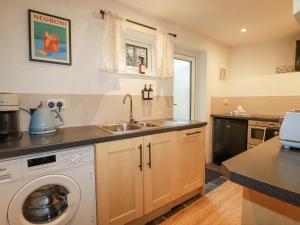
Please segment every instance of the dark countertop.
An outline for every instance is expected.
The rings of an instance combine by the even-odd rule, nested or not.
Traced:
[[[206,122],[189,121],[184,123],[170,125],[163,127],[154,128],[142,130],[130,133],[122,134],[115,135],[107,132],[101,129],[96,126],[85,126],[64,128],[58,129],[55,133],[51,134],[43,135],[31,135],[30,136],[28,132],[24,132],[22,138],[18,140],[7,143],[0,143],[0,160],[8,158],[17,157],[31,154],[40,153],[66,148],[75,147],[110,141],[119,140],[129,138],[142,136],[166,132],[182,130],[206,126]]]
[[[266,142],[223,162],[223,167],[227,175],[230,180],[241,185],[294,205],[300,207],[300,149],[283,149],[279,141],[279,137],[274,137],[274,138]]]
[[[279,122],[281,116],[279,115],[263,115],[257,114],[239,115],[233,115],[229,113],[225,113],[223,114],[211,114],[211,117],[215,118],[219,118],[236,119],[251,120],[264,121],[275,122]]]

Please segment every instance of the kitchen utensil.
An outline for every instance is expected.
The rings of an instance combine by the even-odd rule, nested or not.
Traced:
[[[57,127],[58,127],[64,124],[64,121],[60,113],[59,113],[54,109],[50,109],[47,107],[43,107],[42,105],[37,108],[30,111],[32,112],[29,128],[29,133],[32,134],[46,134],[55,132]],[[59,121],[57,122],[54,116],[55,113]]]

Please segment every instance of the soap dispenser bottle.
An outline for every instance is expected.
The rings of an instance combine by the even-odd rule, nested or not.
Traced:
[[[144,86],[144,90],[143,88],[142,93],[143,100],[147,100],[149,95],[149,88],[148,90],[146,83]]]
[[[141,74],[145,74],[145,70],[144,57],[138,57],[140,58],[139,73]]]
[[[149,100],[153,100],[153,92],[152,85],[150,85],[148,91],[148,98]]]

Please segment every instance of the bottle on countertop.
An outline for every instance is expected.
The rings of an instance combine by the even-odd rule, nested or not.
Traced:
[[[140,58],[139,73],[141,74],[145,74],[145,70],[144,57],[138,57]]]
[[[150,85],[148,91],[148,98],[149,100],[153,100],[153,92],[152,85]]]
[[[149,88],[148,90],[146,83],[143,90],[142,89],[142,94],[143,100],[147,100],[149,95]]]

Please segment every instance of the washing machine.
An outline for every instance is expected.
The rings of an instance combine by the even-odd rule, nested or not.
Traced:
[[[0,161],[0,225],[34,225],[38,224],[49,225],[96,225],[95,177],[94,164],[94,150],[93,146],[84,146],[84,147],[68,149],[42,154],[31,155],[24,157]]]

